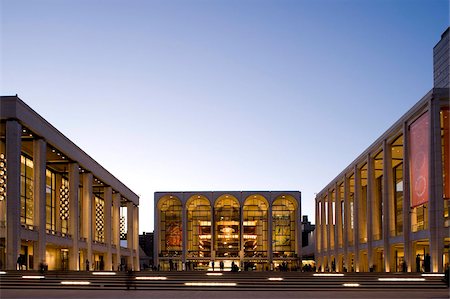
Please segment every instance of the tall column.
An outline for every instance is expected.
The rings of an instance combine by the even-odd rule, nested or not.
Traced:
[[[133,244],[136,232],[134,231],[133,224],[133,209],[134,205],[132,201],[127,201],[126,205],[127,207],[127,247],[130,253],[128,264],[130,264],[127,266],[133,268],[133,261],[134,255],[133,248]]]
[[[328,251],[327,244],[327,237],[326,239],[327,233],[326,219],[325,208],[326,203],[325,201],[325,197],[321,195],[320,201],[321,199],[321,220],[322,236],[321,240],[322,248],[322,254],[321,272],[325,271],[325,266],[324,262],[325,256],[326,256]]]
[[[34,254],[34,269],[39,269],[39,264],[45,262],[46,244],[46,142],[42,139],[35,139],[33,142],[33,157],[34,169],[33,167],[34,177],[33,195],[34,197],[34,224],[38,232],[37,250]]]
[[[69,270],[80,270],[79,259],[79,201],[78,203],[79,182],[80,178],[79,173],[79,167],[78,163],[70,163],[68,172],[69,186],[69,233],[72,239],[72,247],[69,251],[70,256],[69,259]]]
[[[82,207],[83,215],[83,234],[86,238],[87,254],[86,259],[89,261],[91,269],[94,263],[92,248],[92,232],[93,228],[92,213],[93,189],[92,184],[93,186],[93,177],[92,173],[86,173],[82,175],[83,185],[83,209]]]
[[[320,232],[319,213],[319,203],[317,195],[316,194],[315,201],[315,231],[312,233],[314,233],[315,241],[315,252],[316,260],[320,258],[321,253],[320,236]]]
[[[390,243],[391,214],[390,206],[393,199],[393,179],[392,156],[392,148],[390,144],[389,145],[385,139],[383,142],[383,161],[384,165],[383,170],[383,206],[382,210],[383,216],[383,225],[384,262],[385,272],[391,272],[390,265],[391,256]]]
[[[134,267],[135,271],[140,271],[139,249],[139,241],[138,237],[139,233],[139,224],[138,226],[139,220],[139,215],[138,206],[134,206],[133,213],[134,211],[134,225],[135,237],[134,241],[135,259],[135,263]]]
[[[359,170],[357,165],[355,165],[354,168],[354,247],[355,251],[354,258],[355,272],[359,272],[360,267],[359,266],[359,256],[360,254],[359,250],[359,246],[360,240],[359,241],[360,214],[359,207],[361,183],[360,182],[360,170]]]
[[[104,194],[105,220],[105,242],[107,249],[105,260],[105,269],[109,271],[109,270],[113,270],[112,267],[112,250],[111,252],[112,235],[112,187],[105,187],[104,190]]]
[[[112,238],[116,247],[116,257],[114,262],[116,267],[112,270],[117,270],[117,269],[121,262],[120,245],[120,206],[121,194],[116,192],[113,196],[113,231],[114,233]]]
[[[342,246],[341,247],[338,240],[342,240],[342,224],[341,201],[340,192],[338,183],[336,183],[335,186],[335,212],[334,210],[336,222],[335,227],[335,255],[336,261],[335,265],[336,267],[336,271],[338,272],[342,271],[341,266],[341,264],[339,258],[339,250]]]
[[[408,271],[409,272],[411,271],[413,263],[412,253],[411,234],[411,226],[410,203],[410,180],[409,175],[410,171],[409,162],[409,132],[407,123],[405,122],[403,125],[403,137],[404,135],[403,144],[403,204],[403,227],[404,249],[404,261],[406,262]],[[414,263],[415,265],[415,258]]]
[[[268,209],[268,257],[270,265],[271,268],[273,264],[273,223],[272,206],[273,202],[271,198]]]
[[[351,228],[351,224],[350,211],[349,190],[349,181],[348,177],[344,174],[344,219],[345,217],[344,224],[344,230],[343,234],[344,234],[343,238],[344,246],[344,265],[348,272],[349,270],[350,272],[350,262],[348,257],[349,251],[349,233]]]
[[[332,192],[329,190],[327,190],[327,209],[328,213],[327,218],[328,216],[327,237],[327,246],[328,250],[327,252],[328,268],[331,272],[332,270],[332,258],[333,250],[332,245],[333,235],[332,233],[334,228],[333,227],[333,221],[332,196]]]
[[[367,174],[367,203],[366,207],[367,223],[367,252],[369,272],[371,268],[372,270],[374,265],[373,258],[373,222],[374,200],[375,171],[374,169],[375,165],[374,164],[375,162],[373,157],[369,153],[367,156],[367,163],[368,167]]]
[[[185,268],[186,263],[187,243],[188,236],[187,231],[187,207],[186,202],[184,196],[185,196],[183,192],[182,213],[182,263]]]
[[[443,189],[442,147],[441,140],[440,107],[438,99],[433,99],[430,104],[431,108],[430,119],[430,137],[431,137],[429,162],[430,175],[429,180],[430,184],[429,193],[429,216],[430,238],[431,266],[431,271],[436,272],[444,272],[443,263],[444,237],[445,233],[449,229],[444,229],[444,219],[443,214],[444,210]]]
[[[6,122],[6,169],[7,176],[6,199],[6,209],[7,213],[6,220],[6,270],[16,270],[16,262],[19,255],[21,238],[20,231],[20,217],[21,173],[21,139],[22,127],[16,120],[10,120]]]
[[[302,266],[302,226],[301,203],[301,194],[298,200],[298,206],[296,223],[297,227],[296,225],[297,237],[296,235],[297,240],[296,245],[297,243],[297,251],[299,266],[301,270]]]

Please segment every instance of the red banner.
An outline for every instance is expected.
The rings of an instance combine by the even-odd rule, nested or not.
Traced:
[[[430,121],[429,112],[426,112],[410,125],[409,152],[410,165],[411,207],[416,207],[428,202],[429,191],[429,171],[430,133],[429,135],[430,127]]]
[[[442,150],[443,148],[443,187],[444,199],[450,199],[450,141],[450,117],[449,108],[442,108],[441,124],[443,131]]]

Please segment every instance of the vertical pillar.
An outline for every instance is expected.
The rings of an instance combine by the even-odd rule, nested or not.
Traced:
[[[83,209],[82,207],[83,215],[83,234],[86,238],[87,254],[86,258],[89,262],[91,269],[94,261],[92,250],[92,231],[93,227],[92,214],[93,188],[93,177],[92,173],[85,173],[82,178],[83,182]],[[89,268],[85,270],[90,270]]]
[[[342,271],[339,256],[339,249],[343,246],[340,246],[340,242],[342,245],[342,220],[341,205],[341,201],[339,185],[338,183],[335,183],[335,212],[334,210],[336,220],[335,229],[335,257],[336,261],[335,264],[337,273]]]
[[[327,205],[327,209],[328,213],[327,218],[328,216],[327,237],[327,253],[328,267],[329,271],[332,271],[332,259],[333,249],[332,244],[333,236],[332,231],[333,233],[333,221],[332,200],[332,191],[328,190],[327,191],[327,200],[328,198]]]
[[[139,220],[138,206],[134,206],[133,212],[134,214],[134,228],[135,234],[134,243],[135,259],[135,263],[134,267],[135,271],[140,271],[139,249],[139,237],[138,239],[139,231],[139,224],[138,226]],[[185,242],[185,240],[182,241]]]
[[[315,252],[316,260],[318,260],[319,259],[321,254],[320,235],[320,228],[319,209],[319,201],[317,196],[316,194],[315,201],[315,231],[312,233],[314,233],[315,241]]]
[[[344,245],[344,265],[348,272],[351,268],[349,267],[350,263],[348,256],[349,252],[349,233],[351,228],[351,224],[350,211],[349,190],[349,184],[347,176],[344,173],[344,218],[345,216],[344,225],[343,239]]]
[[[79,165],[76,163],[70,163],[68,175],[69,183],[69,233],[72,239],[72,247],[69,252],[70,255],[69,260],[69,270],[80,270],[79,259],[79,204],[78,200],[79,184],[80,177],[79,176]]]
[[[273,260],[273,221],[272,208],[273,202],[271,197],[270,200],[268,210],[268,257],[270,265],[270,268],[268,269],[272,270]]]
[[[360,170],[358,169],[358,165],[355,164],[354,169],[354,252],[355,250],[354,258],[355,272],[359,272],[360,267],[359,262],[359,254],[360,256],[359,248],[360,238],[359,240],[360,214],[359,208],[360,194],[361,185],[360,180]]]
[[[328,250],[327,245],[327,241],[326,237],[327,233],[326,221],[325,206],[326,204],[324,196],[321,196],[320,200],[321,202],[321,236],[322,252],[321,257],[322,255],[321,272],[325,271],[325,269],[324,260]]]
[[[154,249],[154,254],[155,266],[159,268],[159,264],[160,242],[160,230],[161,232],[160,223],[160,215],[158,205],[158,200],[155,195],[154,208],[154,242],[153,251]],[[212,255],[214,252],[213,248],[214,240],[213,235],[212,237]],[[214,225],[211,227],[214,228]]]
[[[302,228],[301,199],[301,195],[300,193],[298,200],[298,207],[296,221],[296,227],[297,237],[296,235],[297,240],[296,242],[298,261],[298,267],[302,268]]]
[[[444,237],[446,230],[444,230],[444,219],[443,214],[444,210],[443,191],[442,145],[441,140],[440,108],[439,99],[433,98],[430,104],[430,144],[429,168],[430,172],[429,180],[430,184],[429,193],[429,218],[430,240],[431,264],[431,272],[444,272],[443,261]]]
[[[390,241],[391,217],[391,211],[390,206],[393,201],[393,179],[392,156],[392,148],[390,144],[389,145],[385,139],[383,142],[383,161],[384,165],[383,170],[383,206],[382,210],[383,216],[383,221],[382,228],[383,226],[384,262],[385,272],[391,272],[390,262],[391,258]]]
[[[132,201],[127,201],[126,205],[127,207],[127,247],[130,253],[128,264],[129,264],[128,267],[133,269],[133,261],[134,255],[133,248],[133,244],[136,232],[134,231],[133,224],[133,209],[134,205]]]
[[[116,257],[114,262],[115,264],[115,269],[112,270],[117,270],[121,262],[120,243],[120,205],[121,195],[120,193],[116,193],[114,194],[113,195],[113,224],[114,228],[113,231],[114,233],[112,238],[114,243],[116,247]]]
[[[109,271],[109,270],[113,270],[112,267],[112,253],[111,249],[112,237],[112,211],[111,213],[112,207],[112,187],[105,187],[104,190],[104,200],[105,206],[104,204],[105,210],[104,216],[105,222],[105,242],[107,249],[105,260],[105,269]]]
[[[46,142],[42,139],[35,139],[33,143],[34,183],[33,189],[34,203],[34,224],[37,229],[39,238],[38,241],[37,252],[34,252],[34,269],[38,269],[41,262],[45,262],[46,240]]]
[[[20,214],[21,176],[20,172],[21,166],[21,140],[22,126],[15,120],[10,120],[6,122],[6,162],[7,168],[6,209],[7,213],[6,220],[6,270],[16,270],[16,262],[19,255],[21,238],[20,233]]]
[[[373,157],[369,153],[367,156],[367,163],[368,167],[367,174],[367,203],[366,207],[367,223],[367,252],[369,272],[373,268],[374,264],[373,257],[373,222],[374,200],[375,171],[374,169],[375,165],[374,164],[375,162]]]
[[[185,195],[183,192],[182,196],[183,200],[182,205],[182,265],[185,266],[186,262],[187,242],[188,237],[187,234],[187,207],[186,202]]]
[[[404,260],[407,265],[407,271],[410,272],[412,268],[411,266],[414,264],[412,256],[411,229],[410,199],[410,179],[409,172],[410,174],[409,147],[409,132],[407,123],[405,122],[403,125],[403,137],[404,135],[403,144],[403,208],[402,216],[403,220],[403,229],[404,251]]]

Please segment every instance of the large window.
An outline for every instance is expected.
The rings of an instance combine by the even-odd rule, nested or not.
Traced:
[[[187,239],[188,257],[196,258],[211,257],[211,244],[212,240],[211,223],[211,206],[209,201],[205,196],[198,195],[190,198],[187,203]]]
[[[393,183],[394,191],[393,202],[390,203],[390,209],[393,221],[391,221],[390,226],[390,236],[397,236],[402,234],[403,230],[403,135],[400,135],[392,144],[391,153],[392,165]]]
[[[272,209],[273,225],[273,257],[292,257],[295,255],[296,233],[296,224],[295,226],[297,204],[294,198],[290,196],[279,196],[273,203]]]
[[[24,155],[21,155],[21,206],[20,215],[22,224],[33,226],[34,222],[34,210],[33,187],[33,161],[28,157]]]
[[[160,254],[163,256],[174,256],[181,255],[182,247],[182,204],[180,200],[174,196],[166,196],[161,198],[158,205],[160,216]]]
[[[374,160],[375,176],[375,192],[373,202],[373,237],[374,241],[382,239],[383,231],[382,227],[383,221],[383,194],[384,190],[383,179],[383,151],[382,151],[376,155]]]
[[[238,257],[240,250],[240,206],[238,200],[234,197],[230,195],[223,195],[216,200],[214,211],[215,213],[215,239],[216,257]]]
[[[354,180],[354,174],[353,174],[348,178],[349,188],[349,199],[348,197],[349,205],[349,215],[350,220],[348,232],[348,241],[350,246],[354,246],[354,235],[355,219],[354,198],[354,185],[355,187]]]
[[[56,174],[52,171],[50,169],[46,169],[46,230],[51,233],[56,231],[56,178]]]
[[[244,257],[266,257],[268,249],[268,204],[265,198],[259,195],[253,195],[246,199],[243,209],[243,227]]]
[[[368,178],[368,174],[367,163],[361,167],[360,172],[360,182],[359,205],[359,217],[358,221],[359,225],[359,239],[360,243],[367,243],[367,208],[368,190],[367,186]]]
[[[94,240],[97,242],[104,243],[105,239],[105,214],[104,216],[105,210],[105,204],[103,199],[99,197],[95,196],[95,225]]]

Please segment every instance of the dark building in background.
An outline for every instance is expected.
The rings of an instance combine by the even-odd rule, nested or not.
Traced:
[[[152,232],[149,233],[143,232],[143,234],[139,236],[140,258],[140,265],[142,270],[148,269],[152,267],[154,265],[153,252],[153,241],[154,233]]]
[[[301,222],[302,228],[302,259],[305,261],[309,260],[314,261],[315,241],[314,230],[315,232],[315,225],[308,221],[308,217],[309,216],[306,215],[302,216],[302,224]]]
[[[434,88],[450,88],[449,65],[449,58],[450,54],[449,49],[449,27],[447,30],[441,35],[441,39],[439,43],[434,47],[433,52],[433,58],[434,64],[433,62],[434,76]]]

